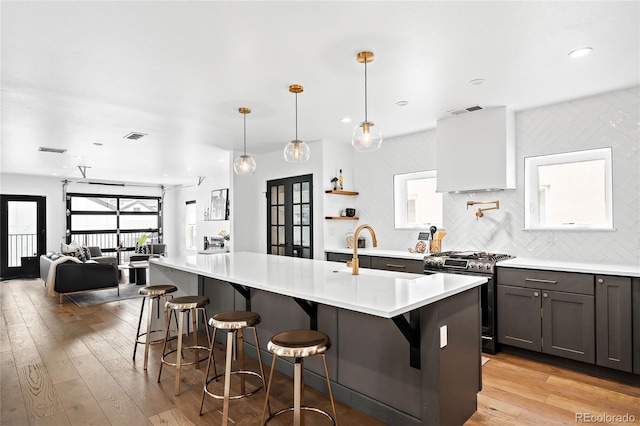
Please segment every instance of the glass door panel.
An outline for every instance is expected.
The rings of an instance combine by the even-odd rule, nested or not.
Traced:
[[[312,198],[311,194],[312,182],[312,175],[299,176],[275,180],[267,182],[267,225],[268,248],[267,252],[271,254],[311,258],[313,257],[312,224]]]

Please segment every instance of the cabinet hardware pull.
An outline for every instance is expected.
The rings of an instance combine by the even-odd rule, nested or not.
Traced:
[[[605,281],[601,278],[600,278],[596,281],[600,284],[601,284]]]
[[[538,292],[534,292],[534,297],[538,297],[539,295],[539,293]]]
[[[548,297],[548,294],[547,293],[543,293],[543,297],[546,298]]]
[[[525,281],[535,282],[539,283],[556,284],[557,284],[557,280],[549,280],[541,279],[529,278],[525,278]]]
[[[406,268],[406,265],[392,264],[387,263],[386,265],[387,267],[400,268]]]

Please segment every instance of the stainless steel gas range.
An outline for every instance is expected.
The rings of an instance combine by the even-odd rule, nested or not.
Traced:
[[[496,281],[496,263],[502,260],[513,258],[510,255],[471,251],[465,252],[447,251],[449,252],[434,253],[424,257],[424,274],[439,273],[449,273],[480,276],[488,277],[487,283],[481,287],[482,342],[482,350],[488,353],[495,354],[497,350],[496,331],[497,322],[495,285]]]

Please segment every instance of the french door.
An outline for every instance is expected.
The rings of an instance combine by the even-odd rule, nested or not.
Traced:
[[[13,195],[0,195],[0,277],[4,279],[24,276],[34,273],[24,269],[36,267],[39,262],[37,257],[45,252],[46,244],[46,198],[41,196]],[[28,263],[23,266],[23,261]]]
[[[312,174],[267,181],[267,253],[277,255],[296,257],[313,258],[313,192]]]

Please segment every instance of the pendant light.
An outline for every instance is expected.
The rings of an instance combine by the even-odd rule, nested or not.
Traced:
[[[240,107],[239,111],[243,116],[244,127],[243,138],[244,142],[243,147],[243,154],[236,159],[234,163],[234,170],[236,174],[241,175],[253,175],[256,170],[256,163],[253,158],[246,154],[246,115],[251,113],[251,109],[247,107]]]
[[[298,93],[303,93],[303,86],[295,84],[289,86],[289,91],[295,94],[296,125],[295,140],[293,140],[286,145],[284,149],[284,157],[287,162],[292,163],[304,163],[309,159],[310,153],[310,149],[306,143],[298,139],[298,116],[297,99]]]
[[[374,52],[362,51],[357,54],[356,59],[359,63],[364,63],[365,74],[364,72],[365,115],[364,119],[354,130],[352,138],[352,144],[355,150],[361,152],[370,151],[374,151],[380,148],[382,143],[382,132],[375,126],[373,122],[368,121],[367,110],[367,63],[374,61]]]

